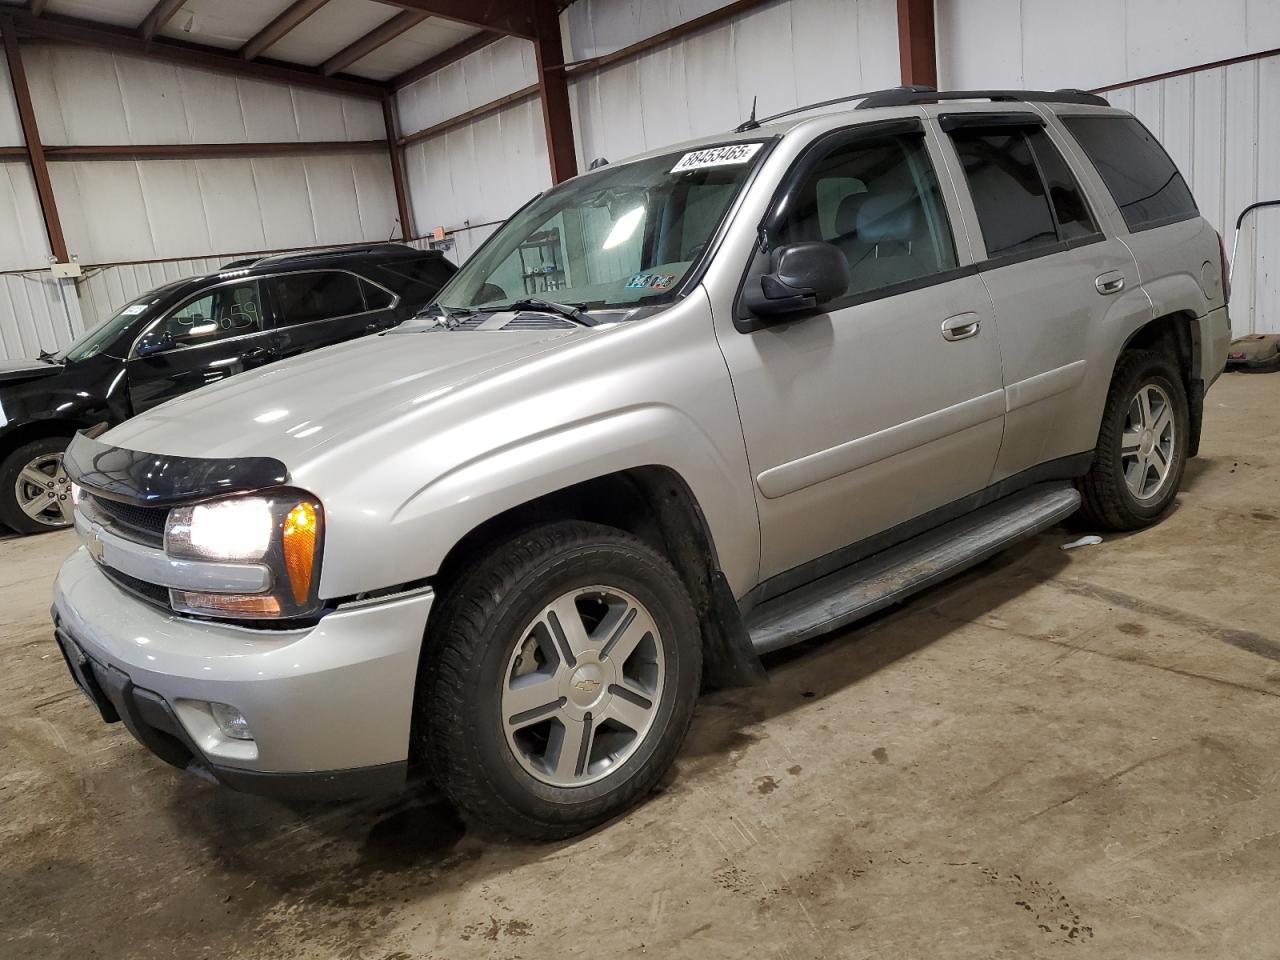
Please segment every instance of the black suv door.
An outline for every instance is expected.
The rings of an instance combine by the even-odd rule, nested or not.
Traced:
[[[127,365],[127,384],[132,409],[135,414],[194,389],[270,362],[278,356],[270,314],[259,279],[247,279],[216,284],[192,295],[152,325],[133,347]]]
[[[400,320],[396,314],[397,297],[388,290],[350,272],[333,269],[318,269],[278,275],[267,279],[275,306],[282,354],[291,355],[387,329]]]

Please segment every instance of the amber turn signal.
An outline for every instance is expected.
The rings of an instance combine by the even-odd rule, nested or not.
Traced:
[[[283,548],[285,567],[294,600],[300,605],[306,603],[311,593],[312,577],[319,536],[320,514],[315,504],[304,500],[295,505],[288,513],[283,522]]]

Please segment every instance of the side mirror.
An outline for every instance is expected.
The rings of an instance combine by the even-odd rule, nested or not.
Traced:
[[[166,331],[159,333],[149,333],[143,336],[138,342],[135,349],[135,356],[141,358],[174,348],[176,344],[171,332]]]
[[[761,277],[759,290],[749,286],[744,295],[744,304],[756,316],[770,318],[811,311],[844,294],[848,286],[848,265],[844,254],[834,245],[821,241],[806,241],[779,247],[772,252],[770,272]]]

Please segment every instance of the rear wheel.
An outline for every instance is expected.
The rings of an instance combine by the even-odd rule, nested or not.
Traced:
[[[1172,361],[1151,351],[1128,351],[1122,355],[1111,382],[1093,465],[1080,484],[1083,499],[1082,514],[1092,524],[1115,530],[1135,530],[1158,521],[1171,507],[1179,489],[1186,462],[1190,423],[1185,385]]]
[[[688,728],[700,683],[701,653],[696,617],[685,587],[668,561],[650,546],[622,531],[589,523],[563,522],[536,528],[492,549],[487,558],[449,593],[432,622],[419,690],[417,732],[434,780],[464,814],[498,831],[535,839],[554,839],[582,832],[625,810],[645,796],[672,763]]]
[[[70,482],[63,465],[63,454],[71,439],[63,437],[37,439],[14,450],[0,462],[0,522],[20,533],[29,534],[67,527],[74,521]]]

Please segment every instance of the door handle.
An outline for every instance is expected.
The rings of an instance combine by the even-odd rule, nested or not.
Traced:
[[[976,313],[969,312],[953,316],[943,321],[941,328],[943,338],[948,341],[957,341],[970,338],[978,335],[980,328],[980,320]]]
[[[269,360],[275,355],[272,350],[262,346],[258,346],[247,349],[239,355],[242,362],[255,362]]]
[[[1098,276],[1095,280],[1095,287],[1100,295],[1109,295],[1117,293],[1123,290],[1125,286],[1125,279],[1123,274],[1118,271],[1111,271]]]

